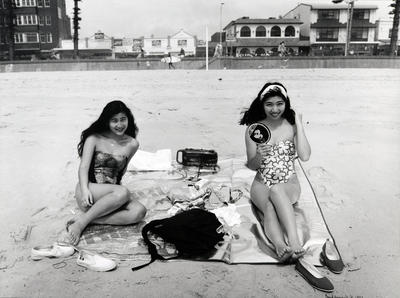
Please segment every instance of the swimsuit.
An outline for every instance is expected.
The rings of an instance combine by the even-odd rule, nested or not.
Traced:
[[[296,153],[295,146],[293,142],[289,140],[281,141],[274,145],[273,144],[271,150],[267,156],[263,157],[258,173],[257,178],[262,180],[263,183],[267,185],[268,188],[270,188],[274,185],[280,183],[286,183],[293,174],[295,174],[294,159],[297,158]]]
[[[91,164],[89,172],[89,181],[93,183],[97,183],[104,184],[104,183],[111,184],[120,184],[123,172],[127,165],[127,157],[120,155],[114,155],[109,153],[105,153],[100,151],[95,151]]]

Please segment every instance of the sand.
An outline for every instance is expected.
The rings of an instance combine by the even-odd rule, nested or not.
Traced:
[[[113,296],[162,297],[323,297],[323,293],[313,289],[295,272],[293,266],[261,265],[230,265],[222,263],[188,262],[155,263],[139,272],[132,273],[130,261],[121,261],[117,270],[106,273],[96,273],[77,266],[73,257],[58,265],[56,259],[35,262],[29,259],[31,246],[52,243],[75,207],[73,196],[79,162],[76,147],[81,131],[95,119],[109,100],[122,99],[133,111],[140,130],[138,138],[142,150],[154,152],[158,149],[169,148],[173,151],[187,147],[215,149],[221,158],[244,158],[244,127],[237,125],[241,109],[249,104],[265,81],[275,79],[286,85],[294,107],[302,113],[312,150],[311,159],[304,165],[320,202],[323,213],[347,266],[343,274],[335,275],[322,267],[321,271],[334,283],[335,291],[330,297],[398,297],[400,274],[400,235],[399,231],[400,173],[400,69],[277,69],[273,70],[244,70],[192,71],[181,70],[1,73],[0,79],[0,151],[2,158],[0,170],[0,296],[61,297]]]

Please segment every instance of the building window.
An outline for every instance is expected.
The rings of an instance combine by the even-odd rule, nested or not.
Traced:
[[[369,20],[370,16],[370,11],[368,10],[355,9],[353,12],[353,20]]]
[[[187,47],[187,40],[178,40],[177,43],[179,47]]]
[[[50,0],[44,0],[44,6],[46,7],[50,7]]]
[[[317,30],[317,34],[316,41],[338,41],[338,32],[339,30],[334,28],[330,28],[328,29],[319,29]]]
[[[250,56],[250,50],[247,48],[242,48],[240,51],[240,55],[243,56]]]
[[[293,26],[289,26],[285,28],[285,37],[294,37],[295,35],[295,28]]]
[[[36,33],[31,32],[33,33],[26,33],[26,42],[29,43],[34,43],[38,42],[38,34]]]
[[[43,0],[37,0],[37,6],[39,7],[43,7]]]
[[[249,37],[251,36],[251,32],[249,27],[247,26],[245,26],[241,28],[240,33],[240,37]]]
[[[15,34],[14,35],[14,42],[17,43],[23,43],[23,34],[21,33],[17,33]]]
[[[45,17],[46,21],[46,25],[51,25],[51,16],[47,16]]]
[[[280,37],[281,35],[281,28],[278,26],[274,26],[273,28],[272,26],[271,33],[271,37]]]
[[[256,37],[266,37],[266,30],[264,26],[258,26],[256,29]]]
[[[45,16],[39,16],[39,25],[43,26],[45,22]]]
[[[339,10],[318,10],[318,20],[339,20]]]
[[[17,15],[15,18],[16,24],[19,25],[37,25],[37,16],[35,15]]]
[[[52,43],[52,33],[48,32],[47,34],[46,32],[46,42],[48,43]]]
[[[35,7],[36,5],[36,0],[14,0],[15,6],[18,7]]]
[[[152,47],[161,47],[161,40],[152,40]]]
[[[255,52],[255,55],[258,56],[265,56],[266,53],[264,49],[262,48],[257,48]]]
[[[368,41],[368,28],[353,28],[351,31],[351,41]]]
[[[42,43],[46,43],[46,35],[42,33],[40,35],[40,42]]]

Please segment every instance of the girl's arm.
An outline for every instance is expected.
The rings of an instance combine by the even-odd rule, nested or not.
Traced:
[[[296,128],[295,133],[295,137],[294,139],[297,152],[297,153],[299,157],[302,161],[306,161],[309,160],[311,153],[311,148],[309,143],[306,137],[304,129],[302,122],[302,115],[298,113],[295,113],[295,126]]]
[[[128,156],[127,158],[127,162],[125,167],[123,171],[122,170],[121,178],[124,175],[128,167],[128,165],[130,161],[134,155],[137,151],[139,147],[139,142],[135,139],[133,138],[131,141],[130,147],[130,151]]]
[[[82,197],[89,207],[93,204],[93,198],[88,186],[89,184],[89,170],[90,166],[93,156],[95,148],[96,140],[96,136],[89,136],[85,141],[81,158],[78,175],[79,177],[79,182],[82,194]]]

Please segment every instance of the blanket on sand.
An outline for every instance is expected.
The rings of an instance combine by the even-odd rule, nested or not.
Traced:
[[[205,208],[215,213],[225,219],[225,225],[229,227],[230,237],[225,237],[225,241],[207,261],[222,261],[230,264],[247,263],[279,263],[273,246],[265,235],[260,221],[262,214],[255,209],[250,200],[249,192],[255,173],[247,168],[243,160],[237,159],[219,161],[220,170],[216,173],[201,173],[195,192],[191,194],[193,199],[198,198],[208,189],[213,191],[206,201]],[[121,183],[128,187],[134,197],[144,204],[148,210],[145,221],[133,225],[125,226],[93,225],[88,227],[83,234],[78,247],[104,254],[114,258],[137,261],[149,260],[150,256],[141,236],[141,230],[144,225],[152,220],[171,216],[173,210],[182,206],[181,199],[189,194],[194,188],[188,189],[188,182],[197,173],[189,168],[176,168],[168,172],[128,172]],[[322,214],[319,204],[304,170],[298,161],[296,168],[301,187],[301,196],[295,207],[295,214],[299,235],[307,251],[305,256],[313,265],[320,266],[319,256],[324,242],[328,239],[333,240]],[[176,252],[174,247],[154,235],[150,238],[156,244],[161,255],[170,255]]]

